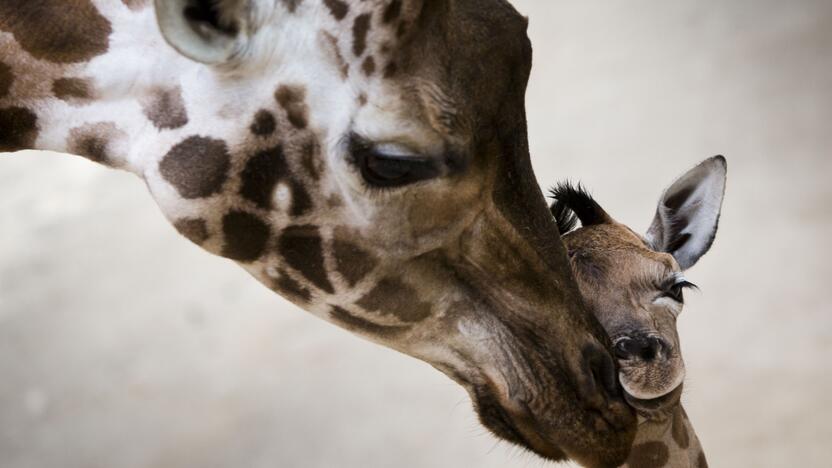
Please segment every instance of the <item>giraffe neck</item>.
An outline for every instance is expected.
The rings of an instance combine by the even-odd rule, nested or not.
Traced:
[[[631,453],[624,467],[631,468],[677,468],[681,467],[700,468],[707,468],[707,462],[701,444],[683,407],[680,403],[674,409],[671,415],[663,419],[644,419],[640,417],[640,422]]]

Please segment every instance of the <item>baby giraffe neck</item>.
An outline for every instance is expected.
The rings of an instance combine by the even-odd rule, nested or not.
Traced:
[[[638,427],[638,431],[632,450],[625,467],[632,468],[707,468],[707,462],[699,440],[683,407],[679,403],[668,417],[660,420],[652,419],[642,420]]]

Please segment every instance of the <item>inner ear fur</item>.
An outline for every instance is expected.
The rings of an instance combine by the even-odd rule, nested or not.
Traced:
[[[669,253],[675,258],[683,270],[690,268],[709,250],[714,241],[719,221],[726,183],[727,163],[723,156],[715,156],[704,161],[680,177],[665,191],[660,199],[654,219],[646,235],[647,241],[654,250]]]

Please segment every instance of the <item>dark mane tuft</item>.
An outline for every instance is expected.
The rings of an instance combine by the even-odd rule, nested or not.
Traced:
[[[550,189],[550,197],[554,200],[550,207],[550,210],[555,218],[559,232],[562,235],[572,231],[577,227],[578,219],[574,212],[569,208],[565,202],[557,198],[555,194],[555,188]]]
[[[550,198],[555,200],[549,208],[555,218],[561,235],[565,234],[575,229],[578,219],[583,226],[587,226],[608,223],[612,221],[610,217],[581,184],[574,185],[567,181],[558,184],[550,189]]]

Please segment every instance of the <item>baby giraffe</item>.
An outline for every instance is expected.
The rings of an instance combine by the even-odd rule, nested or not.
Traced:
[[[723,156],[707,159],[674,182],[662,195],[653,223],[644,237],[610,217],[582,187],[563,183],[552,190],[552,212],[556,218],[579,286],[587,305],[597,317],[612,340],[620,368],[619,375],[626,399],[639,415],[638,432],[630,455],[625,466],[633,468],[686,467],[707,467],[707,462],[699,441],[680,402],[685,371],[675,322],[683,309],[683,290],[695,287],[683,274],[709,250],[715,237],[724,193],[727,167]],[[575,229],[578,219],[583,227]]]

